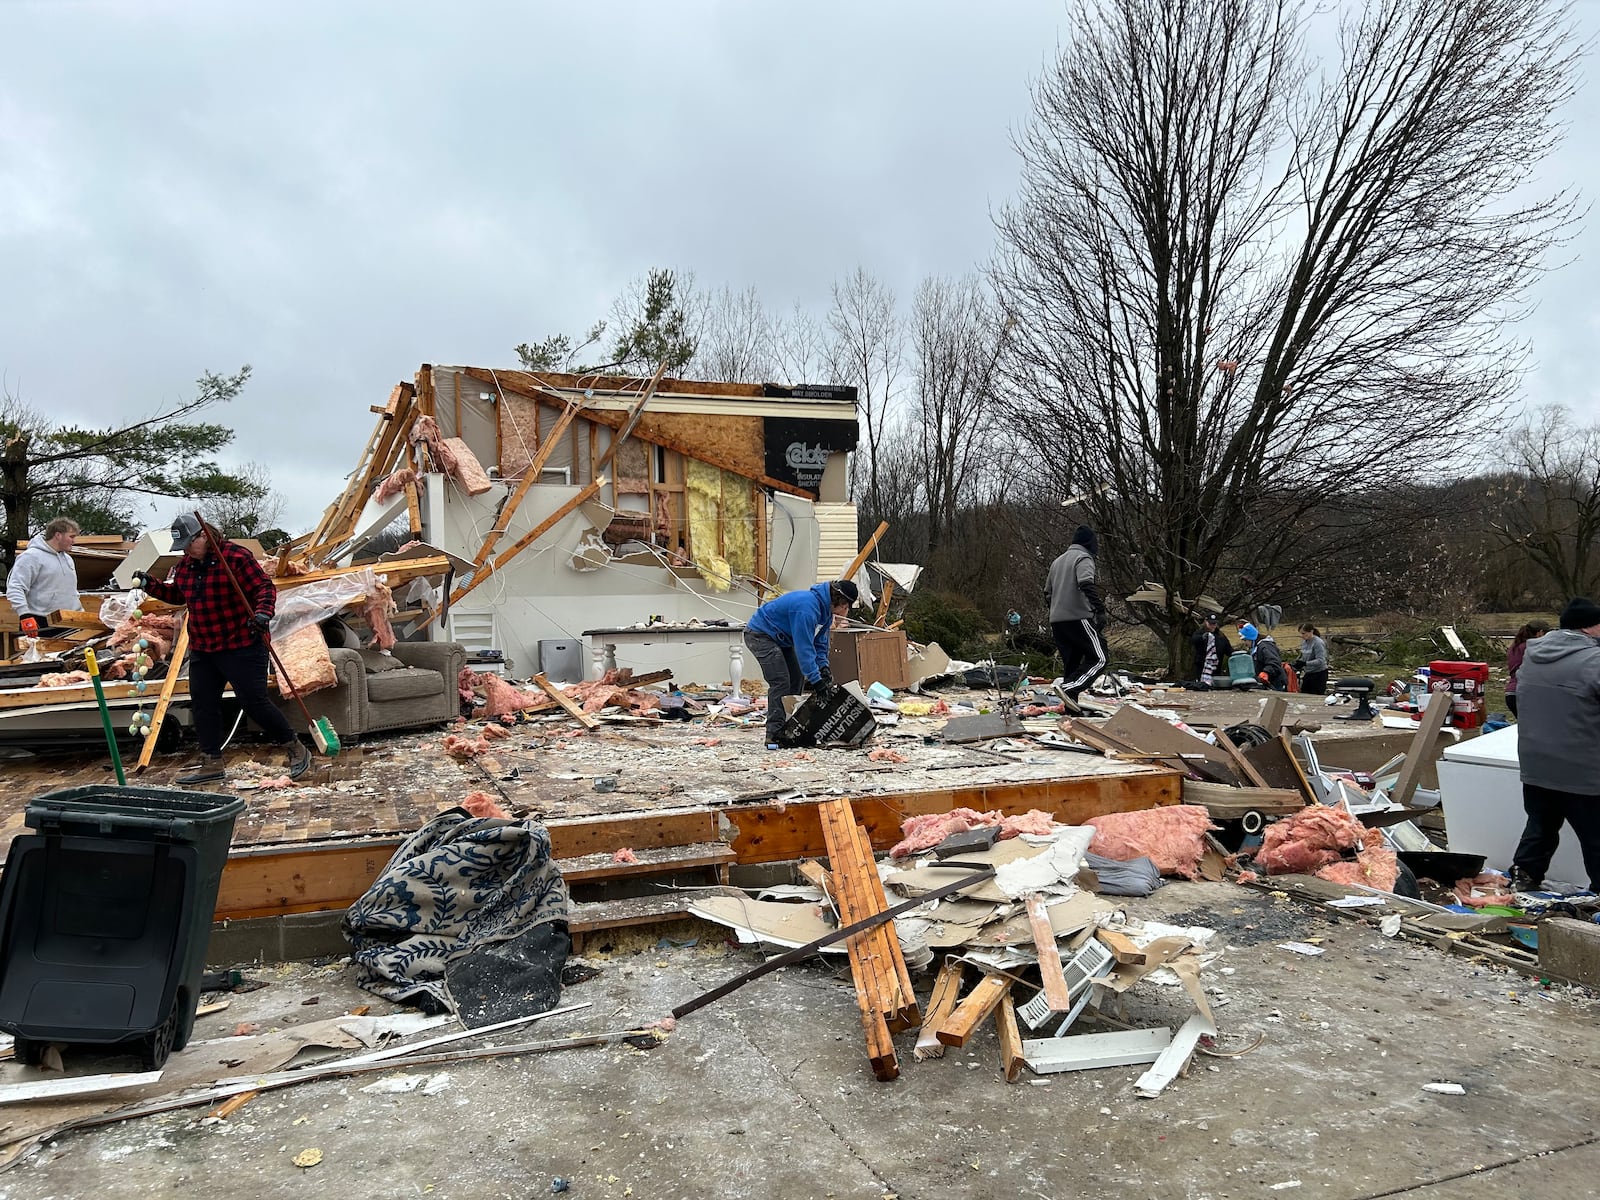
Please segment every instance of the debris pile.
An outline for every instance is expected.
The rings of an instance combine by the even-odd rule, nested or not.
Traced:
[[[1036,812],[1019,819],[962,810],[941,824],[913,816],[893,857],[879,863],[847,800],[829,800],[818,806],[830,864],[802,863],[801,871],[815,890],[783,889],[784,900],[709,895],[690,903],[691,913],[735,929],[743,941],[794,947],[748,974],[674,1010],[679,1019],[764,972],[822,949],[847,954],[874,1075],[888,1081],[901,1072],[894,1035],[915,1030],[915,1059],[939,1058],[948,1046],[964,1047],[991,1018],[995,1023],[1005,1078],[1113,1066],[1148,1065],[1135,1087],[1140,1096],[1156,1096],[1182,1071],[1201,1039],[1217,1032],[1201,977],[1214,931],[1129,920],[1119,906],[1082,885],[1095,879],[1084,867],[1095,828],[1063,826]],[[1183,987],[1198,1012],[1175,1033],[1167,1027],[1133,1028],[1111,1012],[1131,988],[1147,978]],[[1210,819],[1173,806],[1161,810],[1149,833],[1156,840],[1174,843],[1195,837],[1196,822]],[[919,1001],[914,975],[935,971],[926,1006]],[[1104,1025],[1111,1031],[1084,1036],[1079,1023]],[[1017,820],[1010,837],[999,840],[1006,820]],[[943,828],[949,836],[929,846],[928,838]]]

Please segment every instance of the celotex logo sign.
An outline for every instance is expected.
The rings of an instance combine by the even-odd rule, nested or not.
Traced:
[[[831,452],[820,443],[809,445],[805,442],[797,441],[789,444],[785,452],[785,463],[797,474],[812,472],[819,475],[826,466]]]
[[[766,474],[810,491],[819,489],[822,476],[832,455],[854,449],[857,439],[856,422],[803,418],[769,418],[765,422],[764,434]]]

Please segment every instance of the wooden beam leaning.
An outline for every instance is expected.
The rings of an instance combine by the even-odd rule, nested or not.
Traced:
[[[498,515],[494,527],[489,532],[474,559],[475,567],[484,563],[508,528],[513,517],[529,489],[536,482],[562,436],[575,417],[578,410],[569,404],[560,414],[550,434],[539,447],[525,472]]]
[[[886,533],[890,526],[888,522],[884,520],[877,528],[854,559],[839,578],[843,580],[852,580],[874,550],[882,536]]]
[[[1452,698],[1449,692],[1430,692],[1426,707],[1412,740],[1407,749],[1404,765],[1391,798],[1393,802],[1404,806],[1409,804],[1420,781],[1422,772],[1427,764],[1427,754],[1437,737],[1452,707]]]
[[[954,958],[947,958],[936,978],[913,1055],[919,1060],[943,1056],[946,1048],[937,1035],[940,1025],[953,1011],[959,1001],[964,972],[963,964]]]
[[[846,943],[858,1009],[867,1047],[867,1054],[876,1078],[886,1081],[898,1077],[898,1061],[882,1006],[883,972],[876,938],[881,926],[850,938]],[[863,916],[855,876],[858,865],[853,860],[853,843],[842,828],[853,816],[841,817],[838,810],[840,804],[848,811],[848,801],[831,801],[819,806],[819,816],[828,850],[842,920],[850,921]]]
[[[1007,1083],[1014,1083],[1020,1076],[1025,1065],[1020,1034],[1015,1013],[1014,1003],[1009,993],[1004,996],[996,1013],[996,1031],[1000,1046],[1002,1069]]]
[[[1073,1001],[1065,976],[1054,932],[1041,895],[1033,892],[1025,900],[1026,910],[1039,962],[1044,993],[1051,1013],[1067,1013],[1072,1009]]]
[[[188,650],[188,630],[187,611],[179,620],[178,629],[171,648],[167,673],[164,678],[148,732],[144,737],[134,774],[141,774],[146,770],[154,753],[160,733],[178,681],[180,670]]]
[[[601,723],[598,718],[586,712],[541,673],[534,676],[533,681],[575,719],[586,728],[591,729],[597,728]]]
[[[488,564],[486,570],[480,566],[473,574],[470,580],[454,589],[449,598],[451,604],[457,603],[484,581],[500,570],[512,559],[597,494],[606,480],[602,478],[591,482]]]
[[[881,626],[888,612],[889,607],[895,588],[894,580],[890,579],[885,581],[883,591],[874,618],[874,625]]]
[[[622,424],[614,430],[609,446],[594,468],[596,474],[605,470],[610,464],[621,445],[633,434],[645,407],[654,394],[665,372],[666,363],[662,362],[657,368],[642,391],[638,400],[630,410]]]
[[[1009,993],[1011,981],[1006,975],[988,974],[961,1000],[952,1014],[940,1024],[937,1034],[938,1040],[947,1046],[962,1047],[969,1042],[979,1026],[994,1012]]]

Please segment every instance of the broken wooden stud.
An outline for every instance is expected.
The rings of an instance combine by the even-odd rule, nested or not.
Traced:
[[[1134,944],[1128,936],[1116,931],[1102,928],[1097,930],[1096,935],[1111,953],[1116,964],[1123,965],[1144,966],[1147,962],[1147,955],[1145,951]]]
[[[1002,1069],[1007,1083],[1015,1083],[1025,1066],[1021,1039],[1012,998],[1007,993],[996,1012],[996,1029],[1000,1047]]]
[[[591,729],[597,728],[601,723],[598,718],[586,712],[541,673],[534,676],[533,681],[564,710],[586,728]]]
[[[1064,1013],[1071,1009],[1072,1001],[1052,926],[1041,895],[1034,893],[1026,897],[1026,909],[1035,946],[1038,955],[1044,993],[1051,1013]]]
[[[1009,991],[1012,981],[1004,975],[991,974],[985,976],[960,1002],[952,1014],[940,1026],[937,1032],[938,1040],[946,1046],[964,1047],[979,1027],[995,1010]]]
[[[919,1060],[932,1057],[943,1057],[946,1047],[937,1036],[940,1025],[954,1010],[959,1000],[964,973],[963,965],[952,957],[946,960],[936,978],[926,1012],[923,1025],[914,1050],[915,1057]]]

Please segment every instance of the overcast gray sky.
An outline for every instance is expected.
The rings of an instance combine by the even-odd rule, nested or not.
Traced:
[[[245,396],[215,417],[238,430],[234,459],[263,461],[288,499],[287,526],[307,528],[341,487],[391,386],[425,362],[513,365],[515,343],[592,323],[627,283],[655,264],[692,269],[703,286],[756,287],[769,307],[825,307],[831,281],[862,263],[906,296],[924,274],[967,271],[985,259],[994,240],[989,212],[1014,194],[1018,172],[1008,133],[1026,116],[1029,86],[1057,45],[1061,0],[760,3],[252,2],[0,0],[0,371],[13,394],[62,418],[94,423],[141,415],[188,392],[202,370],[256,369]],[[1592,349],[1597,318],[1590,263],[1600,246],[1587,226],[1569,249],[1574,262],[1541,284],[1538,315],[1527,326],[1537,361],[1529,397],[1564,400],[1598,418]],[[1573,134],[1545,177],[1589,187],[1599,112],[1593,90],[1583,91],[1569,113]],[[1600,0],[1579,0],[1575,10],[1585,37],[1600,31]]]

